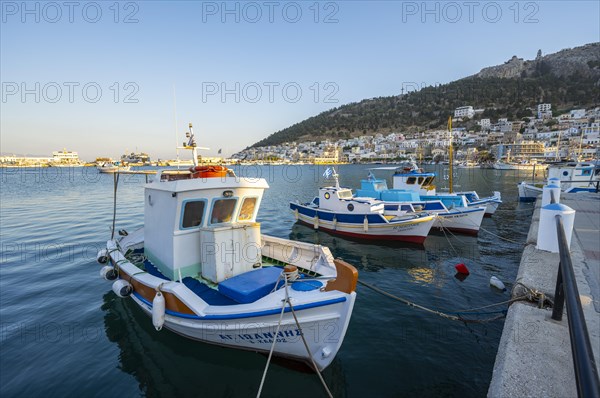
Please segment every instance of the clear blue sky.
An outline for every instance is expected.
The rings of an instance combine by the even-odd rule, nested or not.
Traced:
[[[600,10],[598,1],[476,2],[412,2],[390,1],[287,2],[273,1],[244,2],[156,1],[122,2],[77,2],[72,6],[62,3],[2,1],[0,52],[2,90],[0,151],[8,153],[47,155],[61,148],[78,151],[83,159],[92,160],[98,156],[118,157],[128,149],[149,152],[154,159],[175,157],[175,113],[179,143],[190,121],[194,123],[199,145],[211,147],[210,156],[222,147],[224,156],[236,152],[270,134],[333,107],[367,98],[400,94],[403,87],[414,89],[414,85],[444,83],[476,73],[483,67],[500,64],[514,55],[527,59],[534,58],[539,48],[546,54],[600,40]]]

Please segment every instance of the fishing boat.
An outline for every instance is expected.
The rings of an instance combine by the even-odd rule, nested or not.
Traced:
[[[436,216],[425,212],[419,213],[398,209],[394,211],[385,211],[385,205],[383,201],[367,197],[355,197],[351,189],[340,187],[337,173],[332,168],[328,168],[325,173],[326,177],[332,176],[335,180],[335,186],[320,187],[318,196],[308,203],[290,202],[290,208],[294,213],[296,220],[305,224],[312,225],[314,229],[323,230],[335,234],[364,239],[389,240],[395,240],[420,244],[424,242],[435,220]]]
[[[429,199],[423,200],[418,193],[412,190],[388,189],[386,180],[376,178],[370,171],[368,178],[361,180],[361,189],[357,190],[356,195],[362,197],[369,197],[384,201],[386,212],[404,210],[409,212],[422,211],[432,213],[437,215],[433,225],[434,229],[444,229],[463,234],[472,235],[478,234],[485,212],[485,207],[469,207],[464,195],[437,195],[437,200]]]
[[[120,162],[105,162],[98,165],[97,168],[100,173],[108,173],[110,174],[119,172],[128,171],[130,170],[130,166],[122,163]]]
[[[553,164],[548,167],[548,177],[546,184],[553,182],[560,187],[562,191],[566,193],[589,192],[598,192],[600,183],[600,166],[598,163],[586,162],[568,162],[570,163]],[[524,181],[518,184],[519,201],[524,202],[531,202],[536,200],[537,196],[541,194],[543,189],[543,184],[537,183],[532,179],[531,183]]]
[[[436,175],[434,172],[428,172],[424,171],[413,162],[408,162],[402,165],[386,167],[375,168],[371,170],[388,170],[395,171],[392,178],[393,184],[393,190],[414,192],[419,195],[419,201],[436,201],[441,200],[449,210],[458,207],[465,207],[472,209],[483,207],[485,208],[484,216],[489,217],[494,214],[501,202],[501,192],[495,191],[491,197],[480,198],[476,191],[467,191],[443,193],[438,193],[434,183]]]
[[[98,255],[98,261],[104,265],[100,273],[105,279],[115,280],[111,289],[120,297],[129,297],[150,317],[157,331],[165,328],[190,339],[233,348],[263,352],[309,363],[319,372],[331,363],[341,346],[350,320],[356,297],[357,270],[351,265],[333,257],[327,247],[263,235],[256,217],[267,183],[263,178],[244,179],[236,177],[233,171],[223,166],[200,166],[197,162],[197,149],[191,123],[184,148],[192,150],[194,165],[187,170],[159,170],[154,180],[144,186],[144,227],[131,233],[121,230],[116,238],[113,218],[113,235]]]

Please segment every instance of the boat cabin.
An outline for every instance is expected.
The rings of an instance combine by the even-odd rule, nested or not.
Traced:
[[[354,197],[352,190],[348,188],[332,187],[325,187],[319,189],[318,205],[320,209],[326,210],[338,213],[370,214],[375,213],[379,213],[383,214],[384,210],[384,206],[383,202],[367,197]]]
[[[388,189],[386,180],[370,178],[369,179],[361,180],[361,188],[356,191],[356,195],[362,197],[369,197],[384,201],[393,202],[415,202],[420,201],[419,193],[412,190]]]
[[[436,195],[436,188],[433,184],[435,177],[435,173],[429,172],[424,172],[419,169],[415,170],[397,169],[393,176],[393,189],[412,191],[417,193],[420,195]]]
[[[147,257],[164,275],[173,280],[180,280],[186,277],[202,277],[211,282],[217,283],[260,266],[261,262],[261,243],[260,224],[255,221],[263,194],[268,185],[264,179],[250,180],[238,178],[229,173],[225,176],[208,178],[190,177],[179,179],[162,178],[160,174],[150,183],[145,185],[144,228],[144,250]]]

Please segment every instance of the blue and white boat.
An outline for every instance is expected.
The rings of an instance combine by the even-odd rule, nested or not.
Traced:
[[[551,181],[560,186],[561,190],[566,193],[589,192],[598,192],[600,184],[600,164],[592,162],[571,162],[569,163],[555,164],[548,166],[548,175],[547,184]],[[531,202],[536,200],[537,196],[541,194],[543,189],[544,184],[532,182],[524,182],[518,183],[519,201],[524,202]]]
[[[357,190],[356,195],[362,197],[369,197],[384,201],[386,212],[399,210],[414,211],[423,211],[436,214],[437,215],[432,228],[446,229],[454,232],[471,235],[477,235],[479,231],[485,212],[485,207],[468,207],[466,197],[459,195],[438,195],[436,199],[423,200],[417,192],[409,190],[393,189],[388,189],[386,180],[375,178],[371,172],[368,179],[361,180],[361,189]]]
[[[397,209],[393,211],[386,211],[384,202],[368,197],[358,197],[354,196],[351,189],[340,187],[337,174],[332,171],[337,185],[320,188],[318,196],[308,203],[290,202],[290,209],[294,212],[296,220],[320,230],[324,230],[333,234],[364,239],[383,240],[394,240],[422,244],[425,240],[437,216],[424,212],[417,213],[412,209]]]
[[[476,191],[465,191],[452,193],[442,194],[437,193],[434,183],[436,175],[432,172],[425,172],[412,162],[406,165],[395,167],[385,167],[375,168],[371,170],[393,170],[393,189],[415,192],[419,194],[420,200],[424,201],[435,200],[450,200],[446,198],[458,196],[463,196],[466,200],[466,206],[470,208],[485,207],[485,216],[489,217],[494,214],[501,202],[501,193],[497,191],[493,192],[493,196],[480,198]],[[457,206],[449,203],[445,205],[450,209]]]
[[[98,254],[98,262],[105,264],[100,273],[106,280],[115,280],[112,289],[118,297],[128,297],[148,315],[157,331],[165,328],[191,339],[229,347],[266,353],[307,362],[319,370],[326,368],[333,360],[341,346],[349,323],[356,297],[357,270],[349,264],[334,258],[326,247],[262,235],[256,217],[267,182],[263,179],[237,178],[230,169],[218,166],[208,168],[197,165],[197,152],[190,124],[190,140],[184,148],[193,150],[195,165],[189,170],[159,171],[155,179],[144,187],[144,227],[129,234],[123,231],[110,239]]]

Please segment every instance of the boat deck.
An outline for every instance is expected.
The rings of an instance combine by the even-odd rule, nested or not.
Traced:
[[[189,289],[208,304],[218,306],[239,305],[239,303],[221,293],[218,289],[218,285],[210,282],[198,276],[197,278],[189,277],[182,278],[182,283]],[[130,262],[142,270],[156,277],[168,281],[172,280],[160,272],[160,271],[153,263],[144,256],[143,249],[137,249],[130,252],[126,256]],[[263,256],[262,263],[263,267],[272,267],[283,268],[284,264]]]

